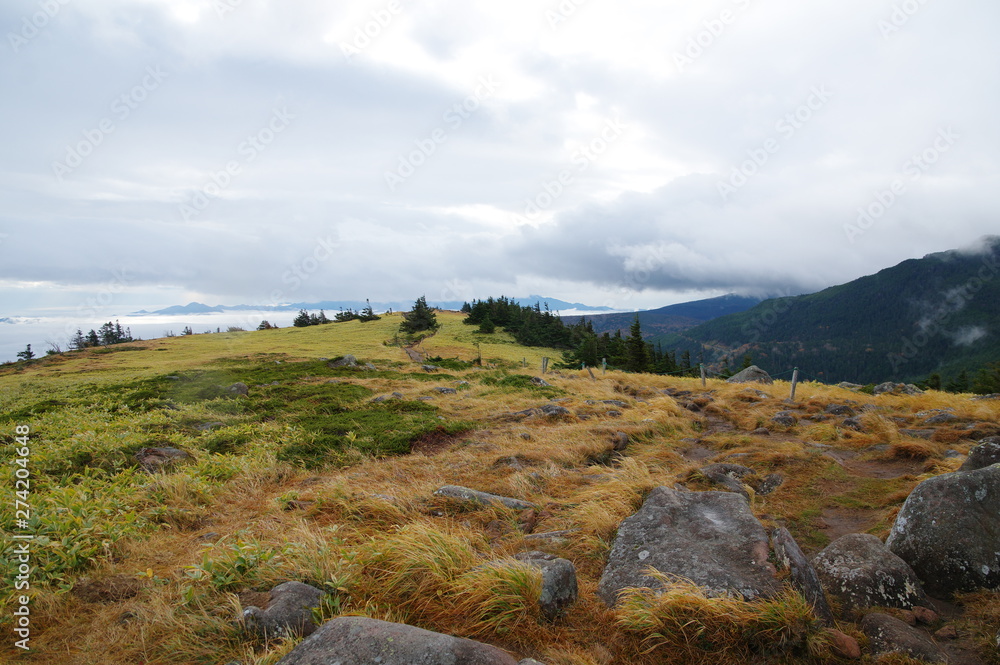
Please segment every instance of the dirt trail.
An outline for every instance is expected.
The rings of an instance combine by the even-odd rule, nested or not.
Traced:
[[[424,363],[424,354],[421,352],[416,350],[414,347],[409,346],[404,348],[404,350],[412,362]]]

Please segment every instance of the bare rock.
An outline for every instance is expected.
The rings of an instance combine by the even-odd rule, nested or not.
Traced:
[[[532,384],[537,386],[544,387],[548,387],[552,385],[540,377],[532,377],[530,380]]]
[[[948,662],[947,656],[933,640],[922,632],[889,615],[878,613],[865,615],[861,622],[861,628],[869,638],[873,655],[877,658],[890,653],[901,653],[916,659],[931,662]]]
[[[960,472],[972,471],[987,467],[1000,462],[1000,437],[988,437],[980,441],[979,444],[971,449],[966,460],[959,469]]]
[[[247,631],[264,639],[269,639],[296,635],[307,636],[316,630],[312,610],[318,606],[324,593],[319,589],[299,582],[289,581],[275,587],[271,590],[266,609],[250,606],[244,610],[242,620]]]
[[[876,606],[906,609],[926,602],[926,596],[921,589],[920,582],[914,572],[904,561],[894,554],[875,536],[868,534],[848,534],[834,541],[813,558],[812,563],[829,594],[840,600],[846,610],[867,608]]]
[[[773,380],[768,373],[755,365],[751,366],[741,371],[728,379],[727,382],[732,383],[749,383],[753,382],[765,384],[773,384]]]
[[[856,415],[854,409],[847,405],[835,404],[830,404],[825,408],[824,412],[831,415],[840,416],[846,416],[848,417]]]
[[[628,447],[630,440],[627,433],[619,431],[615,433],[612,437],[613,450],[618,451],[623,451]]]
[[[928,592],[936,596],[946,597],[957,591],[972,591],[980,588],[995,589],[1000,588],[1000,507],[1000,466],[994,465],[977,470],[944,474],[924,481],[915,488],[901,508],[886,543],[889,549],[908,563],[920,578]]]
[[[659,582],[648,576],[647,569],[651,567],[663,573],[685,577],[715,595],[738,594],[748,599],[773,596],[780,588],[773,566],[767,561],[769,550],[767,534],[742,496],[725,492],[682,492],[666,487],[657,487],[651,491],[640,510],[621,524],[599,585],[598,595],[609,606],[615,605],[620,592],[627,587],[659,587]]]
[[[783,427],[793,427],[797,425],[798,421],[794,414],[790,411],[781,411],[774,415],[770,420],[773,424]]]
[[[835,626],[835,620],[826,598],[822,584],[818,575],[788,530],[784,528],[778,528],[772,535],[772,542],[776,558],[779,564],[790,571],[792,582],[802,595],[812,606],[816,615],[827,627]]]
[[[355,356],[348,354],[335,361],[328,363],[328,366],[335,369],[340,368],[354,368],[359,365]]]
[[[249,392],[249,388],[246,384],[241,382],[237,382],[228,387],[227,391],[237,396],[248,396]]]
[[[550,621],[557,619],[565,613],[566,609],[577,601],[578,595],[578,586],[576,568],[571,561],[538,551],[532,551],[516,555],[517,559],[541,570],[543,578],[542,592],[539,602],[540,609],[543,617]]]
[[[517,499],[492,494],[458,486],[446,485],[433,492],[435,496],[450,498],[472,503],[477,503],[485,505],[494,504],[500,504],[506,507],[517,510],[535,509],[539,508],[535,504]]]
[[[160,471],[175,465],[180,462],[194,459],[189,453],[172,447],[156,447],[152,448],[143,448],[136,452],[134,456],[145,470],[152,472]]]
[[[862,652],[859,644],[856,639],[836,629],[828,629],[827,632],[830,638],[830,647],[833,654],[837,657],[845,659],[857,660],[862,657]]]
[[[393,623],[362,617],[347,616],[331,619],[279,661],[277,665],[412,665],[517,665],[518,661],[505,652],[486,644],[430,631],[403,624]]]

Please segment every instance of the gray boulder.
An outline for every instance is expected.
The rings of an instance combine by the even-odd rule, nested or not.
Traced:
[[[569,606],[575,603],[578,597],[578,586],[576,568],[571,561],[538,551],[519,553],[515,558],[541,570],[543,578],[543,585],[539,604],[543,617],[550,621],[559,618]]]
[[[749,383],[753,382],[765,384],[773,384],[773,380],[768,373],[755,365],[751,365],[728,379],[728,383]]]
[[[925,393],[913,384],[908,384],[889,382],[885,382],[874,387],[873,393],[876,395],[885,394],[892,394],[897,395],[901,394],[910,395],[920,395]]]
[[[772,542],[776,559],[782,567],[790,571],[792,582],[802,595],[812,606],[817,617],[828,627],[835,627],[835,620],[826,598],[822,584],[816,571],[806,558],[801,549],[788,530],[784,528],[779,528],[772,533]]]
[[[615,605],[621,590],[631,587],[658,587],[659,583],[646,572],[651,567],[661,572],[686,578],[715,595],[739,594],[748,599],[773,596],[780,588],[773,566],[768,561],[769,546],[766,531],[751,512],[747,501],[740,495],[724,492],[684,492],[657,486],[649,495],[640,510],[621,524],[598,588],[598,595],[609,606]]]
[[[781,411],[774,415],[770,420],[770,422],[776,425],[784,427],[794,427],[798,422],[796,416],[790,411]]]
[[[971,449],[966,460],[959,469],[960,472],[972,471],[987,467],[1000,462],[1000,437],[988,437],[980,441],[979,444]]]
[[[627,433],[619,431],[615,433],[612,437],[613,450],[618,451],[624,451],[628,446],[630,442],[630,439]]]
[[[889,549],[908,563],[922,580],[928,592],[936,596],[946,597],[957,591],[971,591],[981,588],[1000,589],[1000,466],[994,465],[976,470],[944,474],[924,481],[915,488],[901,508],[886,543]]]
[[[877,658],[892,653],[901,653],[922,661],[948,663],[948,658],[942,649],[926,634],[889,615],[878,613],[865,615],[861,622],[861,628],[868,637],[873,655]]]
[[[863,387],[862,385],[845,381],[838,384],[838,387],[849,390],[856,391]]]
[[[548,387],[552,385],[540,377],[532,377],[530,380],[532,384],[537,386],[544,387]]]
[[[850,417],[856,415],[854,409],[847,405],[835,404],[830,404],[825,408],[824,412],[831,415],[844,416]]]
[[[439,394],[457,394],[457,390],[453,388],[447,387],[436,387],[432,389]]]
[[[329,368],[335,368],[333,369],[346,367],[351,368],[357,367],[358,363],[356,357],[349,354],[335,361],[328,363]]]
[[[699,471],[703,476],[714,483],[723,487],[728,491],[740,494],[749,500],[749,493],[744,485],[741,481],[742,478],[753,473],[752,469],[741,465],[725,463],[717,463],[702,467]]]
[[[565,407],[553,404],[546,404],[539,407],[542,414],[549,416],[566,416],[573,415],[571,411]]]
[[[190,454],[182,450],[170,447],[149,447],[143,448],[136,452],[134,456],[142,468],[150,472],[156,472],[172,466],[180,462],[193,459]]]
[[[435,491],[433,495],[473,503],[488,505],[498,503],[506,507],[517,510],[522,510],[534,508],[539,508],[535,504],[517,499],[497,495],[479,491],[459,486],[446,485]]]
[[[278,662],[278,665],[420,665],[517,665],[518,661],[505,652],[485,644],[430,631],[403,624],[393,623],[362,617],[338,617],[327,622]]]
[[[318,607],[324,594],[321,590],[299,582],[289,581],[275,587],[270,591],[270,598],[265,610],[252,605],[244,610],[242,620],[247,631],[264,639],[269,639],[294,636],[307,636],[314,632],[317,627],[313,619],[312,609]]]
[[[907,609],[928,602],[917,576],[907,563],[893,553],[875,536],[868,534],[848,534],[834,541],[813,558],[812,564],[829,594],[839,599],[845,610],[860,609],[877,606]]]
[[[249,393],[249,389],[246,384],[241,382],[237,382],[228,387],[228,392],[238,396],[247,396]]]

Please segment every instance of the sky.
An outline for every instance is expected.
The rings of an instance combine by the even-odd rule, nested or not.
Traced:
[[[931,252],[966,246],[998,229],[999,188],[1000,6],[995,0],[726,0],[703,2],[620,0],[505,1],[453,0],[342,2],[255,0],[7,0],[0,5],[0,128],[0,317],[86,313],[99,316],[197,301],[212,305],[355,300],[452,300],[534,294],[620,309],[649,308],[728,293],[783,295],[816,291]]]

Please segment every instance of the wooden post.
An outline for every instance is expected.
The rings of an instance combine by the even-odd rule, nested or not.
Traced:
[[[523,358],[522,361],[522,367],[527,367],[527,365],[526,358]]]
[[[587,368],[587,370],[589,374],[591,379],[595,382],[596,382],[596,378],[593,372],[590,368]]]
[[[543,357],[542,360],[542,374],[546,374],[547,370],[549,359],[548,357]]]
[[[602,375],[606,374],[607,364],[607,360],[606,358],[602,358]]]
[[[794,400],[796,392],[797,386],[798,381],[799,371],[796,366],[793,371],[791,386],[790,400]]]
[[[705,368],[704,363],[700,363],[700,371],[702,386],[706,388],[706,372]]]

